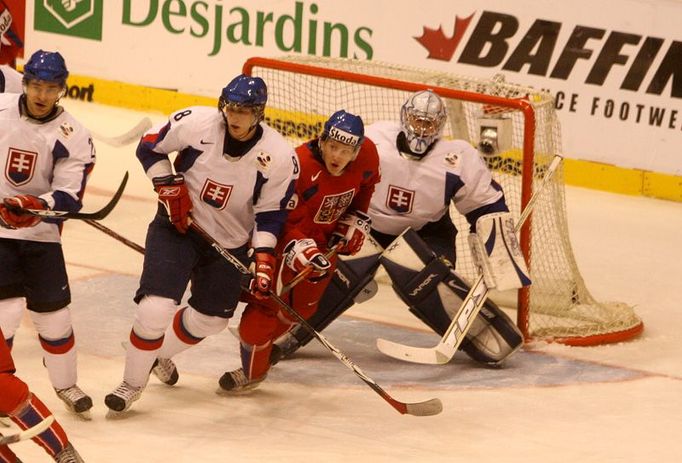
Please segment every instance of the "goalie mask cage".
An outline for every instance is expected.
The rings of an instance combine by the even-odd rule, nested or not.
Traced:
[[[246,74],[262,77],[268,86],[269,93],[265,120],[296,145],[318,136],[327,117],[341,108],[361,116],[367,125],[379,120],[399,120],[400,107],[412,92],[430,88],[446,100],[448,119],[443,137],[466,139],[475,146],[486,146],[491,153],[482,155],[495,178],[503,187],[507,202],[516,220],[530,197],[535,183],[541,181],[546,167],[561,148],[559,125],[551,94],[507,83],[498,76],[490,80],[463,77],[452,74],[382,63],[330,58],[292,56],[279,59],[252,58],[246,62],[243,69]],[[517,322],[527,342],[533,340],[556,341],[571,345],[593,345],[626,340],[640,334],[644,325],[629,305],[617,302],[605,303],[596,301],[588,291],[576,264],[568,234],[562,167],[548,186],[541,191],[531,216],[521,229],[520,243],[530,269],[533,285],[519,290],[516,296]],[[473,282],[478,275],[467,242],[469,224],[452,206],[451,215],[458,230],[456,271],[466,280]],[[504,305],[505,295],[493,291],[490,297]]]

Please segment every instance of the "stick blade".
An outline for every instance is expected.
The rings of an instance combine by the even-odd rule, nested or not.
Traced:
[[[443,405],[440,399],[435,398],[423,402],[415,403],[410,403],[406,404],[406,413],[410,415],[417,416],[433,416],[441,413],[443,409]]]
[[[152,127],[152,120],[148,117],[144,117],[132,128],[128,131],[120,135],[109,137],[98,133],[92,132],[93,136],[97,139],[113,147],[119,147],[127,145],[134,142],[137,142],[144,133]]]
[[[393,358],[414,363],[425,364],[440,365],[448,363],[452,357],[442,352],[437,348],[441,345],[431,348],[424,348],[408,346],[384,339],[380,338],[376,341],[377,349],[384,354]]]

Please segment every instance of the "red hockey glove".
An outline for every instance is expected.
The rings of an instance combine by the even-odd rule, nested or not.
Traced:
[[[315,281],[325,276],[329,270],[331,265],[328,260],[317,247],[314,240],[307,238],[308,239],[294,240],[290,241],[284,248],[284,259],[287,266],[297,273],[304,271],[308,266],[313,268],[307,279],[311,281]]]
[[[36,225],[41,221],[41,217],[32,215],[21,210],[24,209],[31,209],[46,210],[47,206],[46,202],[40,198],[32,195],[18,195],[11,197],[5,198],[0,206],[0,225],[6,228],[12,229],[32,227]]]
[[[330,248],[341,241],[341,245],[336,252],[341,255],[354,255],[360,250],[364,242],[365,236],[370,233],[371,219],[367,214],[359,211],[354,211],[343,215],[338,222],[330,240]]]
[[[262,300],[267,299],[270,295],[275,277],[276,261],[274,251],[270,248],[258,248],[254,254],[254,266],[253,270],[254,276],[249,285],[249,290],[257,299]]]
[[[189,215],[192,209],[192,203],[184,179],[183,175],[169,175],[161,177],[157,177],[153,179],[155,190],[158,194],[158,200],[166,209],[170,221],[180,233],[186,233],[190,224]]]

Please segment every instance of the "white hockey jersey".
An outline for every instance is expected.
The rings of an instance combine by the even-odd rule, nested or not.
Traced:
[[[261,122],[263,134],[254,146],[242,157],[227,159],[223,154],[226,126],[222,116],[217,108],[198,106],[184,109],[171,114],[168,124],[153,128],[144,136],[136,152],[149,177],[153,177],[163,173],[163,167],[155,164],[168,158],[168,154],[177,152],[174,162],[175,172],[183,174],[193,205],[192,214],[197,223],[222,245],[227,248],[235,248],[243,245],[251,239],[253,247],[274,247],[286,216],[286,205],[293,192],[294,181],[298,174],[297,159],[293,149],[279,133]]]
[[[81,201],[88,176],[95,164],[95,149],[89,131],[65,111],[50,121],[41,124],[21,114],[19,106],[20,94],[0,94],[0,165],[4,171],[0,179],[0,199],[21,194],[29,194],[41,197],[52,209],[76,211],[82,206]],[[57,224],[43,221],[34,227],[11,230],[0,227],[0,237],[45,242],[60,242],[60,235]]]
[[[496,202],[504,195],[501,191],[493,187],[491,174],[476,150],[464,140],[438,140],[428,154],[420,160],[408,160],[400,154],[396,146],[396,140],[401,128],[400,123],[381,121],[373,124],[366,128],[366,134],[376,145],[380,156],[381,180],[376,186],[368,212],[372,219],[372,228],[380,232],[392,235],[399,235],[409,226],[418,231],[427,223],[439,220],[447,211],[451,200],[461,214],[466,214],[482,206]]]
[[[0,65],[0,93],[23,93],[23,88],[22,83],[23,75],[8,65]]]

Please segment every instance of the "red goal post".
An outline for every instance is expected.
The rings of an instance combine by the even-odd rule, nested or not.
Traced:
[[[443,137],[465,139],[475,146],[483,142],[489,143],[494,152],[482,155],[503,189],[511,210],[517,219],[532,195],[534,184],[542,179],[545,168],[561,147],[559,125],[551,95],[534,89],[506,83],[498,77],[488,80],[382,63],[342,59],[292,56],[278,59],[251,58],[243,66],[244,73],[262,77],[268,86],[269,95],[265,119],[295,145],[319,135],[324,120],[336,110],[343,109],[361,115],[367,125],[379,120],[398,120],[400,107],[410,93],[430,88],[445,99],[449,117]],[[555,341],[573,345],[592,345],[625,340],[640,334],[644,324],[627,304],[597,302],[587,290],[574,259],[566,223],[562,170],[555,175],[553,184],[542,193],[534,212],[521,229],[520,242],[534,282],[531,287],[520,290],[514,295],[491,292],[491,298],[505,307],[516,306],[518,324],[526,341],[537,340]],[[467,244],[468,223],[451,207],[451,215],[458,230],[457,249],[457,271],[466,280],[473,281],[478,275]]]

